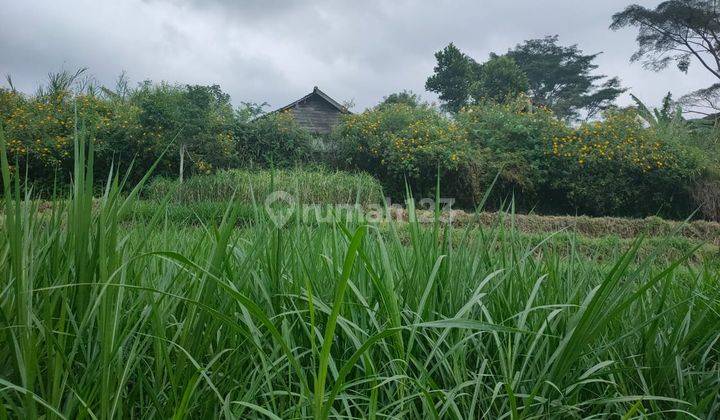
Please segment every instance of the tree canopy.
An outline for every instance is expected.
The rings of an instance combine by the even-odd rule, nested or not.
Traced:
[[[443,109],[450,112],[457,112],[462,106],[466,105],[470,96],[470,88],[476,77],[478,65],[474,60],[462,52],[452,43],[442,50],[435,53],[437,63],[434,69],[434,74],[427,79],[425,87],[428,91],[438,93],[440,99],[443,103]]]
[[[506,55],[514,60],[527,77],[529,84],[529,94],[534,104],[545,106],[551,109],[560,117],[566,119],[578,119],[583,111],[588,118],[613,105],[614,100],[625,90],[620,87],[620,80],[614,77],[608,79],[603,75],[593,74],[598,67],[594,62],[599,54],[584,54],[576,45],[566,46],[558,45],[558,36],[549,36],[544,38],[529,40],[509,51]]]
[[[528,92],[529,84],[528,78],[512,57],[492,55],[490,60],[480,66],[478,74],[475,81],[471,84],[471,96],[475,102],[480,102],[484,100],[491,100],[497,102],[502,102],[509,98],[515,97],[522,93]]]
[[[616,98],[624,92],[619,80],[595,73],[598,67],[595,61],[599,54],[584,54],[576,45],[568,46],[559,45],[557,35],[540,39],[528,40],[503,55],[491,54],[488,61],[481,64],[462,52],[452,43],[434,55],[438,61],[433,74],[427,79],[426,89],[438,93],[446,111],[456,112],[465,105],[489,99],[499,102],[526,92],[534,104],[549,107],[561,118],[571,120],[595,116],[598,112],[611,106]]]
[[[671,0],[660,3],[654,10],[634,4],[613,16],[611,28],[615,30],[627,27],[638,27],[637,39],[638,49],[630,60],[643,62],[644,67],[657,71],[667,68],[671,64],[675,64],[680,71],[687,72],[692,62],[696,61],[716,78],[720,79],[720,4],[715,0]],[[718,103],[720,96],[720,82],[708,87],[691,93],[681,98],[680,103],[684,105],[687,111],[708,115],[714,114],[720,110]]]
[[[417,94],[409,90],[404,90],[400,92],[396,92],[384,97],[382,101],[376,106],[379,108],[385,107],[392,104],[403,104],[409,106],[413,108],[417,107],[423,104],[421,97]]]
[[[635,61],[642,61],[646,67],[655,70],[663,69],[674,62],[681,71],[687,72],[692,60],[696,59],[702,66],[716,77],[720,79],[720,5],[715,0],[671,0],[660,3],[654,10],[635,4],[629,6],[621,12],[615,14],[612,19],[611,28],[615,30],[630,26],[639,28],[637,39],[639,48],[631,58]]]

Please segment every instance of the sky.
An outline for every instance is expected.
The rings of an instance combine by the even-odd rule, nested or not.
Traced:
[[[484,61],[491,52],[502,53],[527,39],[559,34],[561,44],[576,44],[586,53],[602,53],[597,60],[599,74],[619,77],[626,88],[648,104],[658,104],[668,91],[677,96],[713,84],[713,77],[695,64],[687,75],[673,67],[656,74],[629,60],[636,47],[636,30],[610,31],[611,16],[630,4],[632,0],[579,1],[575,0],[416,0],[322,0],[312,1],[290,0],[239,1],[227,0],[46,0],[0,0],[0,75],[10,74],[16,88],[29,94],[46,81],[48,72],[85,68],[99,83],[111,87],[123,71],[133,84],[146,80],[194,84],[219,84],[237,106],[242,102],[269,103],[269,109],[280,107],[310,92],[315,85],[340,102],[352,101],[356,112],[374,105],[391,93],[410,89],[432,103],[438,97],[424,90],[425,79],[433,72],[435,52],[452,42],[477,61]],[[659,1],[634,1],[653,8]],[[629,93],[619,99],[620,105],[630,103]]]

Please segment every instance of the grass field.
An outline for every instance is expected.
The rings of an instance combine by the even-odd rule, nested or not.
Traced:
[[[236,203],[226,199],[221,214],[203,223],[179,223],[167,210],[185,208],[189,218],[203,214],[176,197],[177,188],[156,191],[153,204],[135,201],[140,189],[121,195],[122,181],[114,176],[103,195],[93,198],[93,183],[80,148],[76,155],[75,188],[69,200],[56,200],[44,209],[24,195],[17,177],[12,184],[3,150],[4,218],[0,242],[0,402],[0,418],[416,418],[677,417],[716,418],[720,413],[720,279],[716,246],[677,234],[635,239],[616,236],[590,238],[567,231],[559,233],[521,232],[514,223],[472,223],[455,228],[437,223],[336,224],[290,223],[280,229],[263,217],[261,208],[236,195]]]

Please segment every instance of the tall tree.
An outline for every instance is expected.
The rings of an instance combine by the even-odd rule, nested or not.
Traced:
[[[450,112],[456,112],[463,106],[467,104],[470,93],[470,88],[475,79],[478,67],[478,64],[471,58],[463,53],[452,43],[442,50],[435,53],[437,63],[434,69],[434,74],[427,79],[425,86],[426,90],[438,93],[444,109]]]
[[[654,70],[664,69],[671,63],[675,63],[681,71],[686,72],[694,58],[708,71],[720,80],[720,6],[717,0],[672,0],[662,2],[654,10],[634,4],[613,16],[611,28],[615,30],[630,26],[637,27],[639,31],[637,38],[639,49],[632,57],[632,61],[642,61],[645,66]]]
[[[528,78],[522,70],[512,58],[504,56],[491,55],[490,60],[480,66],[476,82],[472,82],[470,94],[475,102],[479,102],[483,100],[491,100],[497,102],[501,102],[518,95],[527,92],[529,85]]]
[[[541,39],[528,40],[508,52],[506,56],[512,58],[527,76],[529,84],[529,94],[534,104],[546,106],[551,109],[559,116],[566,119],[576,119],[583,115],[590,117],[611,106],[616,98],[623,92],[618,78],[606,79],[605,75],[593,74],[598,67],[594,62],[599,54],[584,54],[576,45],[568,46],[558,45],[558,36],[549,36]]]
[[[716,0],[671,0],[660,3],[654,10],[635,4],[629,6],[621,12],[615,14],[612,19],[611,28],[615,30],[627,27],[638,27],[637,39],[638,49],[632,56],[631,61],[641,61],[645,67],[657,71],[667,68],[671,64],[675,64],[681,71],[686,72],[693,61],[696,61],[716,78],[720,80],[720,3]],[[718,103],[720,82],[709,87],[692,93],[680,100],[690,106],[697,105],[700,109],[705,108],[708,112],[698,111],[702,114],[720,110]]]

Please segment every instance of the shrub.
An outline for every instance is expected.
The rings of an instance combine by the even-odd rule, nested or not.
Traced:
[[[695,203],[698,207],[701,214],[704,218],[720,222],[720,183],[717,179],[704,179],[695,184],[692,190],[692,197]]]
[[[584,124],[568,136],[554,136],[546,152],[551,161],[550,189],[565,199],[572,210],[591,215],[645,216],[655,214],[660,214],[672,217],[686,217],[692,210],[689,204],[690,189],[694,181],[702,173],[702,162],[695,150],[662,138],[652,128],[648,129],[643,126],[634,111],[609,113],[603,121]]]
[[[289,167],[306,161],[310,155],[312,136],[308,131],[299,126],[289,112],[267,114],[255,119],[238,122],[235,126],[234,133],[237,140],[236,146],[240,164],[244,166],[251,166],[255,164],[266,167],[272,166],[281,167]]]
[[[334,138],[340,159],[347,167],[372,173],[381,181],[386,193],[397,199],[405,196],[406,181],[416,196],[433,194],[439,173],[442,179],[442,195],[455,197],[465,201],[472,201],[472,194],[467,194],[470,187],[467,176],[477,156],[457,124],[430,106],[411,106],[401,103],[390,103],[375,109],[347,117],[344,122],[336,131]]]
[[[13,90],[0,89],[0,112],[4,132],[8,140],[8,149],[10,162],[16,162],[36,179],[51,181],[56,173],[68,173],[71,167],[70,160],[72,156],[72,137],[75,117],[74,104],[77,103],[77,115],[84,120],[84,127],[91,131],[95,129],[94,125],[100,122],[95,114],[97,102],[93,96],[82,95],[72,98],[64,91],[30,97]]]
[[[481,104],[464,108],[457,116],[457,121],[471,145],[482,151],[483,161],[477,163],[483,167],[478,188],[484,192],[497,174],[498,180],[489,204],[495,207],[503,200],[513,195],[519,208],[529,209],[537,204],[544,192],[548,179],[548,164],[545,154],[546,140],[556,133],[569,131],[565,124],[555,118],[552,112],[544,108],[533,108],[525,98],[521,97],[505,103],[485,102]]]
[[[131,144],[133,153],[137,154],[140,168],[148,168],[165,151],[163,158],[157,171],[158,175],[179,175],[180,152],[186,155],[185,174],[200,173],[209,173],[215,169],[228,167],[236,161],[233,135],[234,113],[229,96],[216,85],[210,86],[189,85],[153,84],[146,82],[130,94],[129,105],[138,107],[137,125],[142,131]]]
[[[36,95],[26,95],[11,89],[0,89],[0,120],[7,136],[9,157],[29,173],[33,181],[51,185],[55,178],[62,183],[69,183],[72,166],[72,138],[76,127],[95,147],[95,170],[97,174],[106,174],[112,164],[129,166],[134,160],[134,178],[139,178],[166,151],[155,173],[167,175],[177,175],[179,171],[179,153],[182,147],[186,155],[186,174],[209,172],[216,168],[228,167],[236,162],[233,132],[234,113],[228,95],[222,92],[218,86],[198,86],[143,83],[137,89],[115,92],[92,85],[77,87],[73,81],[75,76],[60,73],[51,77],[51,88],[41,88]]]

